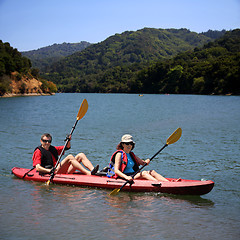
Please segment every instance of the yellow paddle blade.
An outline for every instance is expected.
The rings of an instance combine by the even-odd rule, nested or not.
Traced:
[[[182,132],[182,130],[183,129],[179,128],[173,133],[172,134],[167,140],[166,143],[167,145],[172,144],[179,140],[181,136]]]
[[[117,195],[120,190],[121,189],[115,189],[108,195],[112,196]]]
[[[84,99],[81,105],[77,116],[77,120],[79,120],[83,118],[86,113],[88,109],[88,103],[86,99]]]
[[[50,181],[49,179],[46,183],[47,187],[48,186],[50,185]]]

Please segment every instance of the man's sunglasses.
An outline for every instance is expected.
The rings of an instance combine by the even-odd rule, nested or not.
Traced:
[[[45,143],[49,142],[47,143],[51,143],[51,140],[46,140],[42,139],[43,142]]]

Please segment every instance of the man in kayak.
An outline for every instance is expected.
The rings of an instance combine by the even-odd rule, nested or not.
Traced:
[[[128,134],[122,136],[121,141],[118,145],[117,147],[117,151],[112,155],[110,163],[110,169],[107,175],[108,177],[112,177],[116,178],[119,177],[124,179],[128,181],[133,181],[132,175],[139,169],[139,165],[144,165],[145,163],[149,164],[150,163],[150,159],[144,160],[135,155],[132,151],[134,149],[135,143],[132,136]],[[134,179],[141,178],[143,178],[148,180],[159,181],[168,181],[168,180],[153,170],[149,170],[151,171],[144,171],[140,172],[135,175]]]
[[[55,165],[60,154],[64,147],[65,146],[55,146],[55,147],[51,145],[52,137],[49,133],[46,133],[41,136],[40,143],[41,141],[41,145],[36,148],[33,154],[32,161],[33,159],[33,167],[36,167],[37,172],[46,173],[51,173],[51,171]],[[59,163],[54,173],[64,174],[68,174],[73,173],[76,169],[87,175],[95,175],[98,170],[99,164],[94,168],[92,164],[88,159],[84,153],[80,153],[75,156],[69,155]],[[69,150],[71,147],[70,139],[71,141],[71,136],[68,136],[69,140],[65,150]],[[85,166],[88,170],[84,169]],[[82,162],[83,166],[80,164]]]

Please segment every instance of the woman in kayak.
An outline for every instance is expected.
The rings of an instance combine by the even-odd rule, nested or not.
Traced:
[[[132,136],[128,134],[122,136],[121,141],[118,145],[117,147],[117,151],[112,155],[110,163],[110,168],[108,173],[107,176],[116,178],[119,177],[124,179],[128,181],[133,181],[132,175],[139,169],[139,165],[144,165],[145,163],[149,164],[150,163],[150,159],[144,160],[135,155],[132,151],[135,147],[135,143]],[[148,179],[146,180],[161,181],[168,181],[168,180],[153,170],[149,170],[151,171],[144,171],[137,173],[134,177],[134,179],[141,178]]]
[[[57,161],[58,157],[61,153],[64,147],[65,146],[57,146],[55,147],[51,145],[52,139],[52,135],[46,133],[41,136],[40,143],[41,141],[41,145],[36,148],[33,154],[32,161],[33,159],[33,167],[36,167],[37,172],[46,173],[51,173],[51,171],[55,165]],[[84,153],[80,153],[75,156],[69,155],[59,163],[54,173],[64,174],[62,173],[69,173],[67,174],[73,173],[76,169],[87,175],[95,175],[98,170],[99,164],[94,168],[92,164],[88,159]],[[66,151],[71,148],[70,139],[71,141],[71,136],[69,136],[69,141],[66,147]],[[81,163],[89,170],[87,170],[79,163]]]

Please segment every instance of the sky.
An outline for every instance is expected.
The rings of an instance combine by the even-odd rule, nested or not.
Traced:
[[[22,51],[34,50],[54,44],[60,44],[64,42],[71,43],[75,43],[85,41],[92,43],[98,43],[115,34],[127,31],[135,31],[146,27],[159,29],[174,28],[176,29],[185,28],[198,33],[205,32],[209,30],[232,30],[240,27],[240,0],[0,0],[0,39],[4,42],[9,42],[12,47]]]

